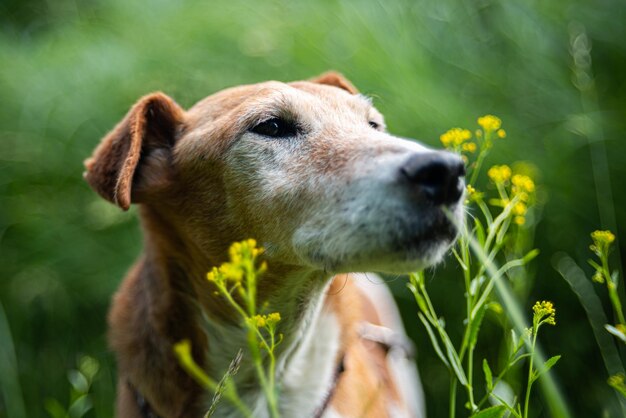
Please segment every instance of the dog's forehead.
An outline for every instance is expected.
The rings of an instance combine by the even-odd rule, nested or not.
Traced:
[[[359,114],[378,113],[372,108],[371,100],[359,94],[352,94],[340,88],[307,81],[299,81],[287,83],[275,81],[269,81],[261,83],[241,86],[226,89],[205,98],[192,107],[188,112],[188,122],[193,125],[215,119],[247,105],[251,107],[278,104],[294,106],[306,105],[321,106],[330,110],[341,109],[345,111],[353,111]]]

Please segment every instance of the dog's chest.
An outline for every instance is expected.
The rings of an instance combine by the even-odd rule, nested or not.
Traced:
[[[334,387],[337,371],[340,346],[340,326],[335,314],[329,311],[323,310],[310,328],[303,335],[302,343],[286,366],[283,376],[280,403],[284,417],[313,417],[317,410],[324,404]]]

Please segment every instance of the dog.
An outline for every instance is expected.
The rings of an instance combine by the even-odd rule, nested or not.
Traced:
[[[280,388],[279,409],[285,418],[424,417],[421,387],[395,303],[379,278],[351,272],[407,273],[438,263],[454,242],[462,218],[465,168],[458,155],[433,149],[387,133],[382,114],[341,73],[329,72],[311,80],[285,83],[273,81],[227,89],[203,99],[186,112],[163,92],[142,97],[85,162],[85,179],[98,194],[125,210],[137,203],[144,236],[144,251],[115,294],[109,314],[109,341],[119,364],[116,415],[124,418],[169,417],[203,417],[213,395],[202,390],[179,365],[173,354],[172,345],[185,338],[192,342],[194,360],[218,381],[239,349],[246,346],[244,330],[227,304],[219,298],[205,274],[228,259],[229,244],[252,237],[263,247],[268,269],[259,282],[258,298],[283,316],[278,329],[285,337],[277,352],[276,382]],[[268,417],[266,401],[255,378],[254,366],[245,356],[234,379],[241,397],[257,417]],[[227,401],[221,401],[214,417],[235,417],[239,415]]]

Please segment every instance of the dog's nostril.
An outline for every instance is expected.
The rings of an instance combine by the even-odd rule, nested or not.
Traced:
[[[463,193],[464,183],[462,179],[466,174],[464,162],[457,156],[453,154],[445,152],[433,152],[426,154],[417,154],[410,157],[400,169],[403,176],[409,180],[410,184],[418,187],[420,191],[424,196],[435,204],[452,204],[457,202]]]

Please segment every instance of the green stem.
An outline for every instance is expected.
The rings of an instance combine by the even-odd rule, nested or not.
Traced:
[[[490,139],[486,136],[480,151],[470,179],[469,184],[474,185],[476,180],[482,164],[486,156],[491,143]]]
[[[265,371],[262,366],[262,358],[259,349],[259,342],[252,324],[249,325],[248,340],[248,344],[253,357],[253,362],[262,388],[267,400],[270,411],[270,415],[272,418],[276,418],[280,417],[277,406],[274,388],[269,383]]]
[[[535,324],[533,327],[533,336],[530,356],[527,386],[525,397],[524,409],[523,418],[528,418],[528,411],[529,401],[531,389],[533,382],[533,365],[535,349],[537,333],[538,333],[539,324]]]
[[[471,326],[471,314],[473,307],[473,298],[471,294],[471,276],[469,260],[469,247],[466,240],[463,236],[460,241],[460,245],[462,254],[462,259],[467,268],[464,272],[464,278],[466,290],[466,311],[467,323],[464,330],[461,347],[459,353],[459,357],[460,361],[463,361],[465,351],[469,342],[469,337]]]
[[[601,258],[602,266],[609,295],[615,314],[618,320],[621,325],[626,325],[626,321],[624,317],[623,311],[620,299],[617,291],[617,287],[613,281],[608,264],[608,254],[603,254]]]
[[[467,378],[468,382],[467,386],[470,409],[472,413],[476,410],[476,406],[474,402],[473,387],[473,357],[474,347],[470,345],[468,352],[468,366]]]
[[[450,377],[450,381],[449,402],[449,418],[455,418],[456,414],[456,397],[457,381],[456,376],[455,376],[451,373]]]

